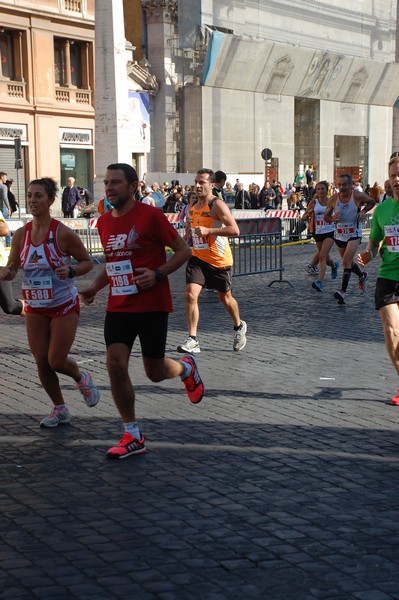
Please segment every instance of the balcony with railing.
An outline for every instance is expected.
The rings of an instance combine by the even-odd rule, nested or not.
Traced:
[[[26,97],[26,83],[21,81],[14,81],[9,79],[1,78],[0,76],[0,96],[7,97],[11,99],[19,99],[24,100]]]
[[[60,103],[64,103],[84,105],[91,106],[91,90],[81,89],[68,88],[57,86],[55,89],[55,97],[56,101]]]

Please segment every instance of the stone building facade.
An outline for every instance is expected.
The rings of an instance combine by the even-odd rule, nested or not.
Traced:
[[[397,19],[397,3],[372,0],[349,4],[344,0],[273,0],[253,3],[243,0],[141,0],[145,18],[144,52],[159,83],[160,91],[153,99],[151,117],[152,130],[151,171],[194,172],[200,166],[205,165],[231,173],[260,173],[266,167],[260,153],[266,146],[273,151],[273,168],[283,182],[292,181],[297,171],[309,164],[315,165],[317,178],[332,180],[339,170],[350,170],[355,177],[370,181],[381,180],[385,177],[387,159],[398,142],[397,127],[393,125],[393,107],[399,95],[399,66],[396,61]]]

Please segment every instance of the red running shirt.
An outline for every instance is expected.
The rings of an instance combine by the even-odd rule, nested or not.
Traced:
[[[107,306],[107,312],[153,312],[157,311],[172,312],[172,302],[168,279],[164,278],[149,289],[144,291],[137,288],[134,282],[135,268],[144,267],[154,270],[158,268],[166,262],[166,254],[165,247],[171,244],[178,234],[162,212],[157,208],[136,202],[130,212],[120,217],[114,217],[111,210],[100,217],[97,225],[106,260],[106,266],[109,284],[109,294]]]

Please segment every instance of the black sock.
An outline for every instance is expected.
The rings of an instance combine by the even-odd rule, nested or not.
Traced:
[[[364,274],[360,269],[358,265],[355,263],[354,263],[351,268],[351,271],[356,274],[359,278],[362,278]]]
[[[342,286],[341,288],[343,292],[346,292],[348,286],[351,273],[351,269],[347,269],[347,267],[344,271],[342,281]]]

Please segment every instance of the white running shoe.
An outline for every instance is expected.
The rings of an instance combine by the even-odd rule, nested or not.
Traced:
[[[178,346],[177,349],[178,352],[183,353],[193,354],[202,352],[201,351],[200,346],[198,341],[189,336],[184,343]]]
[[[246,338],[247,326],[247,325],[245,321],[241,321],[240,328],[236,331],[234,331],[233,346],[234,351],[238,351],[242,350],[245,346],[247,342]]]
[[[47,417],[43,418],[40,424],[41,427],[45,427],[50,428],[58,426],[60,424],[66,424],[70,423],[71,417],[69,411],[67,407],[59,408],[55,406],[52,410]]]
[[[88,371],[80,370],[83,376],[83,380],[81,383],[77,383],[77,386],[82,395],[87,406],[92,407],[96,406],[99,401],[100,397],[99,390],[95,387],[91,376]]]

